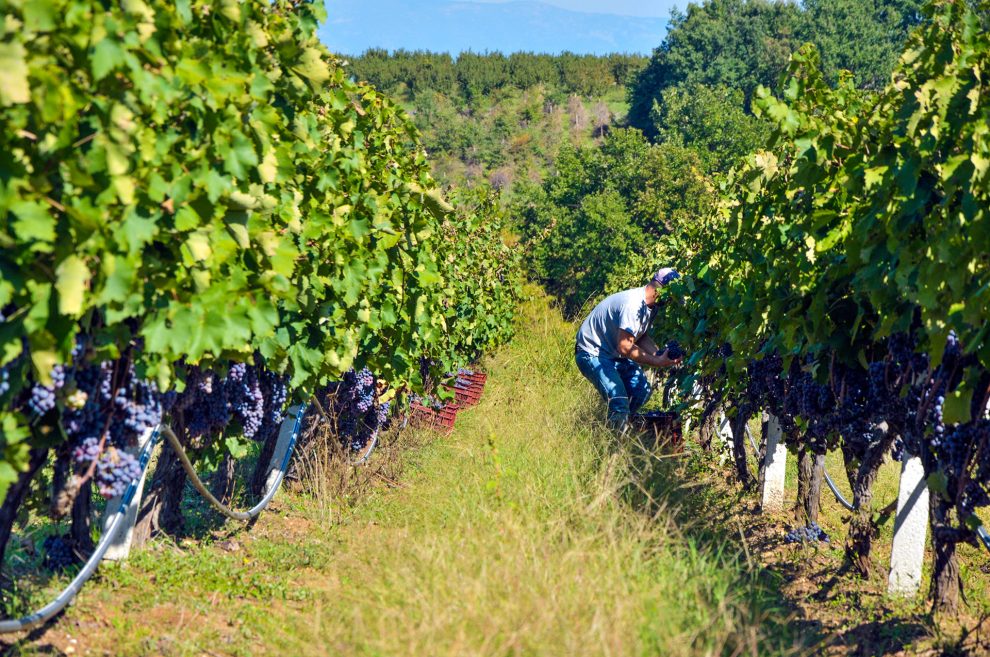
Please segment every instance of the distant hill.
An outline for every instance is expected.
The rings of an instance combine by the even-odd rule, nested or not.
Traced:
[[[447,52],[526,51],[557,53],[564,51],[593,54],[620,52],[648,54],[662,42],[667,30],[667,19],[625,16],[603,13],[588,13],[566,10],[533,0],[498,3],[483,3],[425,0],[328,0],[329,20],[320,29],[321,38],[330,49],[341,54],[357,54],[371,47]]]

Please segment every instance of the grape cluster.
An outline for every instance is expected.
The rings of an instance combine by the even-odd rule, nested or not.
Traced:
[[[53,410],[56,406],[56,393],[64,387],[66,374],[66,368],[62,365],[56,365],[52,370],[51,374],[52,382],[52,386],[47,386],[37,383],[31,388],[30,395],[27,404],[32,413],[39,417],[44,415]]]
[[[77,562],[77,558],[71,546],[70,540],[68,536],[56,535],[50,535],[43,540],[42,549],[44,553],[43,566],[51,572],[60,572],[65,570]]]
[[[74,448],[73,453],[73,458],[77,463],[84,464],[90,463],[98,459],[101,453],[100,440],[95,437],[90,437],[85,439]]]
[[[671,340],[666,347],[666,352],[669,359],[676,360],[683,358],[685,354],[683,349],[676,340]]]
[[[188,373],[185,390],[179,395],[173,406],[173,412],[182,414],[185,431],[190,438],[195,439],[220,432],[229,424],[232,415],[227,393],[227,387],[215,372],[193,367]]]
[[[259,377],[262,393],[265,400],[264,413],[262,424],[256,439],[261,440],[266,440],[277,432],[284,418],[284,411],[288,398],[288,383],[287,378],[265,368],[260,368]]]
[[[386,425],[390,406],[386,403],[378,403],[375,376],[366,368],[360,371],[352,370],[346,373],[341,381],[333,386],[332,399],[333,416],[336,420],[336,433],[344,446],[356,451],[364,449]]]
[[[226,376],[222,378],[214,371],[198,367],[189,367],[186,372],[186,389],[181,393],[166,393],[162,398],[162,407],[175,415],[180,415],[187,437],[194,441],[221,433],[234,420],[246,438],[264,442],[277,432],[281,424],[288,393],[286,378],[266,368],[257,356],[254,364],[238,363],[231,366]]]
[[[232,366],[224,383],[227,389],[227,396],[233,416],[240,424],[244,436],[250,439],[254,438],[261,428],[265,418],[265,401],[256,369],[243,363],[239,363]]]
[[[806,526],[793,528],[786,534],[784,539],[786,543],[814,543],[819,542],[830,543],[829,535],[815,522],[812,522]]]
[[[110,447],[97,460],[96,481],[100,494],[107,499],[122,495],[132,481],[141,478],[142,471],[139,461],[130,453]]]
[[[8,393],[11,387],[10,382],[8,369],[5,366],[0,369],[0,397],[2,397]]]
[[[139,437],[162,421],[161,396],[155,383],[138,377],[132,364],[122,361],[107,361],[101,363],[72,368],[70,380],[66,385],[66,403],[62,413],[63,425],[74,447],[73,452],[79,464],[88,464],[98,456],[100,442],[122,449],[133,446]]]

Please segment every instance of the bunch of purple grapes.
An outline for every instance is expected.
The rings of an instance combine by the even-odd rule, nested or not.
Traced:
[[[43,566],[51,572],[61,572],[78,562],[78,560],[71,546],[71,541],[68,535],[49,535],[44,540],[42,544],[42,550],[44,553]]]
[[[675,339],[668,342],[665,350],[668,358],[672,360],[677,360],[683,358],[685,354],[683,349]]]
[[[34,415],[40,417],[55,409],[57,401],[56,394],[65,386],[66,372],[66,367],[60,364],[54,367],[51,372],[52,386],[45,386],[40,383],[36,383],[31,389],[29,398],[27,402],[27,406]]]
[[[365,448],[385,426],[388,418],[389,403],[378,403],[375,378],[368,368],[359,371],[351,370],[345,374],[341,382],[335,384],[332,397],[333,416],[336,420],[336,433],[343,445],[355,451],[359,451]]]
[[[243,363],[237,363],[231,367],[224,383],[227,390],[227,396],[233,416],[240,424],[244,436],[250,439],[255,438],[261,428],[265,418],[265,400],[256,368]]]
[[[786,534],[784,539],[786,543],[814,543],[819,542],[830,543],[829,535],[815,522],[811,522],[808,526],[793,528]]]
[[[237,363],[231,366],[226,376],[222,378],[214,371],[194,366],[187,370],[186,387],[182,393],[166,393],[164,405],[174,414],[181,414],[188,437],[194,440],[218,434],[226,429],[232,420],[236,421],[246,438],[263,441],[277,431],[282,421],[284,408],[288,397],[287,379],[267,369],[258,358],[255,364]]]
[[[100,494],[107,498],[123,495],[130,483],[140,478],[142,471],[139,461],[130,453],[110,447],[102,454],[97,462],[96,475],[96,481]]]
[[[284,411],[288,398],[288,391],[287,378],[263,367],[259,371],[259,380],[264,400],[264,410],[261,427],[255,438],[260,441],[265,441],[277,432],[284,418]]]
[[[69,441],[74,459],[79,469],[84,470],[101,457],[101,452],[109,447],[122,450],[134,445],[138,437],[161,422],[162,412],[159,393],[155,384],[138,377],[132,364],[126,359],[96,363],[86,361],[83,357],[83,348],[77,345],[72,363],[54,366],[52,373],[53,386],[36,384],[30,389],[26,405],[35,415],[43,415],[58,409],[62,426]],[[119,462],[115,459],[103,466],[105,480],[111,477],[110,471]],[[129,478],[131,471],[125,469],[119,476]]]
[[[188,436],[194,440],[204,436],[219,433],[229,424],[232,415],[228,397],[228,388],[217,374],[211,370],[194,367],[188,371],[185,390],[177,396],[172,407],[173,414],[181,414],[183,425]]]

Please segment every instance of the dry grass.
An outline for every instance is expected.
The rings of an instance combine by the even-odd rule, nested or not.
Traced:
[[[652,505],[639,506],[630,491],[648,489],[644,468],[597,428],[595,400],[571,363],[570,327],[540,299],[527,307],[518,340],[488,364],[491,375],[482,405],[460,416],[456,434],[406,454],[405,488],[378,495],[373,503],[359,507],[341,530],[336,577],[328,581],[311,613],[279,618],[282,649],[298,654],[453,655],[642,655],[774,654],[781,651],[768,634],[763,610],[755,608],[742,558],[725,544],[698,541],[682,531],[667,508],[676,498],[671,489],[654,497]]]

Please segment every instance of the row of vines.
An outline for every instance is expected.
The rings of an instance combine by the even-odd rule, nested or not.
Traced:
[[[483,193],[454,195],[452,206],[439,193],[411,123],[398,106],[369,86],[353,82],[344,66],[315,38],[323,4],[299,0],[204,0],[103,2],[96,0],[6,0],[0,25],[0,497],[0,555],[16,521],[32,503],[55,518],[73,517],[73,550],[84,550],[90,538],[91,488],[108,497],[119,494],[135,474],[134,444],[150,428],[166,420],[199,464],[230,463],[249,440],[261,443],[259,464],[267,465],[286,407],[330,392],[346,417],[338,426],[344,446],[359,448],[402,407],[407,393],[428,393],[442,378],[508,338],[520,289],[518,257],[502,240],[499,207]],[[164,451],[139,518],[138,535],[180,528],[184,474],[174,453]],[[254,478],[255,491],[264,485],[264,471]]]
[[[979,510],[990,502],[990,160],[990,2],[936,0],[928,5],[924,23],[911,37],[888,86],[880,92],[858,91],[847,76],[832,86],[823,77],[817,52],[809,45],[793,56],[782,99],[759,91],[753,110],[773,122],[770,145],[749,156],[721,183],[722,200],[714,214],[699,225],[661,237],[648,259],[676,266],[691,274],[676,284],[686,303],[669,307],[659,331],[694,347],[681,382],[685,404],[701,397],[700,411],[706,420],[723,410],[739,430],[758,413],[767,412],[779,418],[788,445],[800,455],[802,477],[800,494],[810,521],[818,511],[812,496],[825,452],[841,449],[853,486],[856,507],[845,548],[852,564],[868,575],[877,528],[870,489],[885,458],[920,457],[932,495],[930,514],[935,560],[932,589],[936,611],[955,612],[961,597],[956,545],[975,541]],[[734,448],[739,479],[748,486],[754,483],[746,465],[741,429]]]

